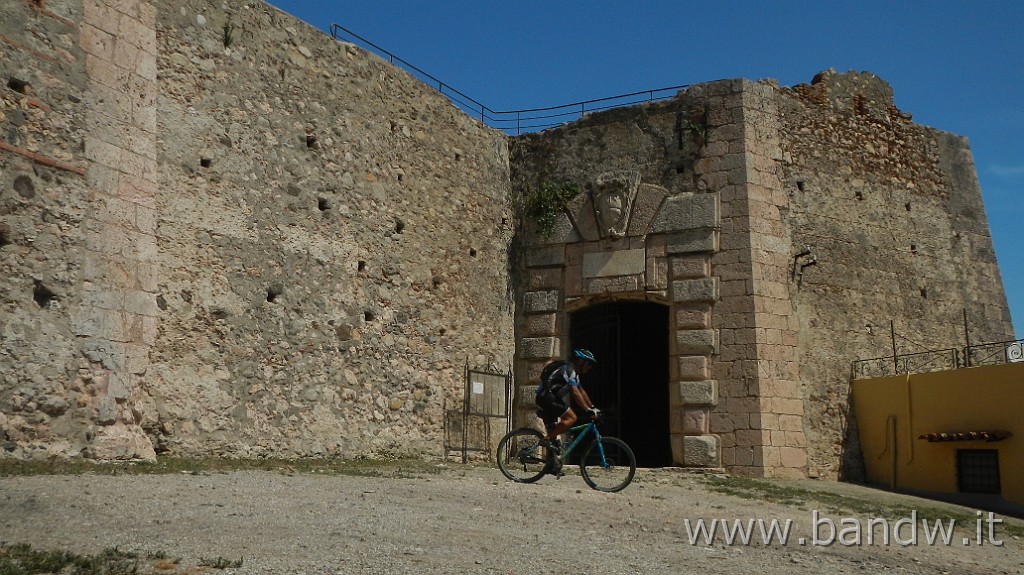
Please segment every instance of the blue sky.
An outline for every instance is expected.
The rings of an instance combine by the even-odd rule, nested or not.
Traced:
[[[1018,334],[1024,324],[1024,250],[1020,249],[1018,230],[1024,222],[1024,1],[892,1],[689,1],[517,0],[513,2],[389,0],[270,0],[272,4],[324,31],[336,23],[384,48],[494,110],[545,107],[651,89],[731,78],[775,78],[784,86],[807,82],[822,69],[869,71],[888,81],[894,89],[896,105],[919,123],[969,137],[1004,283]]]

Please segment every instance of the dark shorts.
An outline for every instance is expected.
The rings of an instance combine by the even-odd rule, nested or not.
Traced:
[[[538,413],[546,425],[553,425],[571,406],[570,392],[568,386],[565,386],[564,392],[555,394],[550,392],[545,392],[538,395],[536,399],[536,403],[538,407]]]

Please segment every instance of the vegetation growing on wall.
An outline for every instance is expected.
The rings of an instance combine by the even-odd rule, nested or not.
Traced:
[[[558,216],[562,211],[568,202],[579,194],[581,190],[580,186],[573,182],[556,182],[544,181],[527,196],[523,212],[524,216],[535,223],[539,232],[545,237],[550,237],[553,232],[554,226]]]

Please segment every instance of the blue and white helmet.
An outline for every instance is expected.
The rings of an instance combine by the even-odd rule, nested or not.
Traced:
[[[579,359],[587,361],[593,364],[597,363],[595,356],[589,351],[582,348],[578,348],[571,351],[571,357],[574,359]]]

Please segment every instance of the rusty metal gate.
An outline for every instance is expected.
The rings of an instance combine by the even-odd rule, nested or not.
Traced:
[[[461,454],[461,461],[466,464],[469,452],[483,452],[490,460],[491,453],[496,449],[497,443],[510,429],[511,384],[512,378],[511,370],[503,374],[491,368],[484,370],[470,369],[467,363],[464,392],[461,405],[449,409],[446,399],[445,406],[444,431],[444,454],[445,460],[453,454]]]

